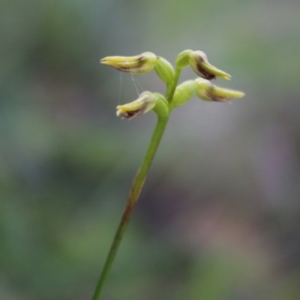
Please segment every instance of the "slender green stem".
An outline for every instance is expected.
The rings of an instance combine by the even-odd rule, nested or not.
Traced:
[[[96,286],[92,300],[99,300],[101,296],[105,282],[109,273],[118,250],[121,241],[124,233],[126,229],[133,210],[138,199],[150,167],[163,135],[168,122],[169,116],[164,117],[158,116],[158,120],[150,141],[147,151],[141,166],[137,172],[134,180],[132,184],[131,189],[127,201],[126,206],[117,230],[114,237],[112,244],[105,262],[103,269]],[[178,81],[181,73],[181,69],[176,68],[174,79],[171,84],[167,85],[166,98],[170,104],[173,98]]]
[[[158,120],[145,156],[141,166],[136,175],[131,188],[128,198],[127,203],[120,222],[112,244],[107,257],[101,274],[96,287],[92,300],[99,300],[107,277],[111,268],[118,249],[124,233],[135,205],[137,201],[141,191],[150,167],[168,122],[169,117],[162,118],[158,117]]]
[[[175,92],[175,90],[177,86],[178,81],[181,73],[181,69],[177,68],[176,67],[174,79],[171,85],[168,85],[167,91],[166,94],[166,99],[167,99],[169,103],[171,103]]]

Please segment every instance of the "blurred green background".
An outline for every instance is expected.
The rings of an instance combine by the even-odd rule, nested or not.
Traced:
[[[122,212],[133,177],[142,159],[155,123],[155,116],[151,113],[128,122],[115,117],[115,106],[136,99],[137,95],[131,76],[99,64],[99,58],[110,55],[136,55],[148,50],[173,62],[178,53],[186,49],[205,51],[211,63],[231,74],[234,78],[230,83],[217,81],[218,85],[246,91],[246,97],[229,105],[194,100],[174,111],[165,135],[106,286],[103,299],[186,300],[250,300],[255,299],[300,300],[300,103],[299,98],[300,2],[295,0],[211,1],[187,0],[167,1],[57,0],[40,1],[26,0],[0,0],[0,131],[0,300],[69,300],[90,299]],[[155,74],[151,73],[133,77],[146,90],[164,93],[164,87]],[[183,71],[182,80],[196,78],[189,69]]]

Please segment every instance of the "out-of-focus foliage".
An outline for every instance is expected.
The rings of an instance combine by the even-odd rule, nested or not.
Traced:
[[[123,208],[132,179],[143,155],[156,118],[150,114],[129,122],[115,118],[115,105],[137,99],[132,79],[125,73],[121,78],[118,72],[99,64],[99,59],[108,55],[135,55],[149,50],[172,61],[184,49],[204,50],[213,64],[230,73],[234,80],[230,86],[245,91],[247,96],[231,105],[200,102],[196,98],[184,107],[175,110],[131,223],[106,286],[104,299],[184,299],[199,300],[243,299],[300,300],[300,113],[299,64],[300,34],[299,1],[219,1],[180,0],[176,1],[127,1],[57,0],[45,1],[1,0],[0,5],[0,209],[0,300],[90,299]],[[135,77],[146,91],[163,92],[164,88],[155,73]],[[194,78],[192,71],[184,70],[182,80]]]

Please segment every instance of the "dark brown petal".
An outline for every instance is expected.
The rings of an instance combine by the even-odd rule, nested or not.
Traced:
[[[211,74],[202,68],[201,65],[197,64],[197,70],[199,71],[199,75],[205,79],[210,80],[215,79],[216,77],[216,75]]]

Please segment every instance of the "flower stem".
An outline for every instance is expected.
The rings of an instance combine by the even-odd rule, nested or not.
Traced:
[[[180,68],[176,68],[175,73],[174,79],[172,83],[168,86],[166,94],[166,98],[171,105],[171,101],[172,102],[176,87],[177,87],[177,83],[178,83],[181,72],[181,70]]]
[[[138,199],[150,167],[165,130],[166,126],[168,122],[169,116],[163,118],[159,117],[155,128],[149,145],[145,156],[141,166],[137,172],[130,191],[128,198],[127,203],[117,230],[112,244],[107,257],[101,274],[96,287],[92,300],[99,300],[106,280],[114,260],[120,244],[133,210]]]

